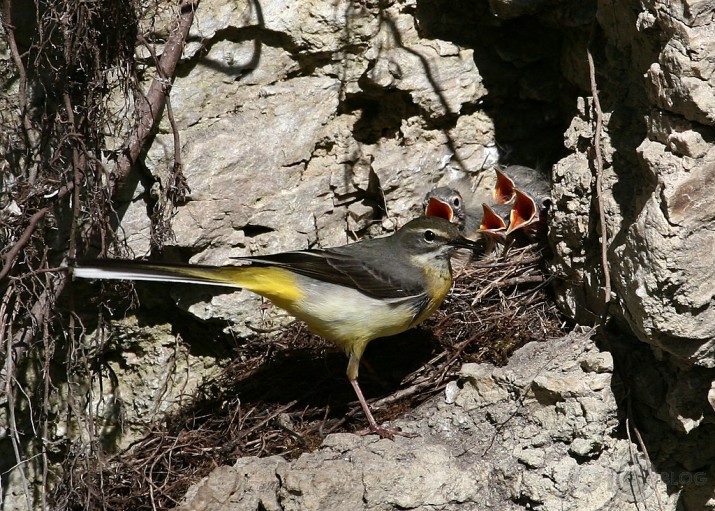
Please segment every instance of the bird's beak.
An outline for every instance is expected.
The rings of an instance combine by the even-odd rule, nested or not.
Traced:
[[[460,235],[460,236],[449,242],[449,245],[459,248],[464,248],[474,250],[481,248],[477,241],[471,240],[465,237]]]
[[[497,179],[493,193],[493,197],[496,204],[507,204],[513,199],[515,191],[515,186],[513,180],[496,167],[495,170]]]
[[[479,230],[482,235],[491,238],[500,242],[505,242],[507,226],[503,218],[494,211],[491,207],[486,204],[483,204],[483,215]]]
[[[496,213],[491,207],[484,203],[483,204],[483,213],[482,222],[480,225],[480,231],[492,231],[497,230],[506,229],[506,224],[503,218]]]
[[[452,223],[454,213],[452,209],[449,204],[433,197],[429,199],[429,200],[427,205],[425,209],[425,216],[434,217],[439,217],[444,219]]]
[[[510,216],[510,224],[507,230],[507,235],[515,230],[532,223],[537,213],[537,207],[535,201],[528,195],[515,188],[515,201]]]

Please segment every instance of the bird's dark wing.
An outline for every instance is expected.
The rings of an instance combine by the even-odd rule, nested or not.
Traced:
[[[401,278],[394,277],[396,269],[393,264],[386,263],[385,267],[392,271],[384,271],[371,264],[364,262],[363,258],[359,257],[360,253],[344,253],[338,249],[327,249],[286,252],[272,255],[235,258],[241,260],[247,261],[256,266],[271,266],[282,267],[298,274],[324,281],[356,289],[368,296],[380,299],[397,299],[417,296],[424,293],[424,289],[411,273],[407,270],[408,278],[404,278],[404,272],[400,272]],[[413,272],[419,270],[412,268]]]

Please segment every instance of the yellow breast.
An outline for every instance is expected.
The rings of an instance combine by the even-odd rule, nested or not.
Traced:
[[[412,322],[411,327],[417,326],[428,317],[441,305],[452,286],[452,277],[451,270],[448,263],[444,264],[428,264],[423,266],[422,269],[424,275],[428,295],[430,299],[427,305],[419,316]]]

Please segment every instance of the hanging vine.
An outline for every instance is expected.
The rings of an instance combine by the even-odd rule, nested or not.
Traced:
[[[65,473],[80,461],[87,467],[99,461],[91,407],[83,407],[81,397],[69,395],[69,410],[61,418],[51,404],[59,391],[59,379],[88,382],[93,378],[92,356],[82,345],[83,324],[74,314],[60,315],[57,306],[67,299],[68,276],[62,265],[65,258],[80,253],[121,254],[127,251],[116,232],[118,201],[131,174],[143,168],[142,160],[163,113],[178,62],[199,0],[185,0],[179,5],[174,29],[163,43],[165,48],[154,69],[156,76],[145,93],[142,89],[140,71],[135,58],[142,18],[151,18],[160,0],[142,3],[137,0],[114,0],[110,2],[88,2],[81,0],[48,0],[23,3],[3,0],[1,41],[11,56],[0,73],[0,357],[4,361],[0,370],[0,424],[6,428],[13,458],[0,462],[0,473],[18,472],[28,506],[50,509],[49,488],[61,475],[49,459],[66,455]],[[58,421],[79,432],[80,445],[69,439],[63,446],[49,442]],[[164,219],[176,201],[167,201],[157,221]],[[72,501],[67,497],[51,506],[60,509]],[[31,487],[31,481],[43,481],[39,493]],[[171,182],[185,185],[178,170]],[[64,364],[63,371],[52,370],[59,360]]]

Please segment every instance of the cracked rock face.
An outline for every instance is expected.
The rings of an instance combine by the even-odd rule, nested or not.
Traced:
[[[707,442],[715,416],[715,410],[708,398],[715,376],[715,278],[713,260],[715,214],[711,199],[715,173],[714,88],[712,68],[712,7],[709,3],[652,1],[629,8],[626,2],[597,12],[603,53],[597,64],[604,125],[604,205],[608,235],[608,264],[612,285],[610,312],[616,319],[617,336],[626,331],[647,345],[651,354],[646,357],[636,345],[618,352],[620,363],[629,368],[627,382],[635,397],[630,405],[651,432],[646,445],[662,467],[687,465],[709,475],[698,485],[687,486],[682,500],[695,509],[712,504],[712,475],[698,448],[691,452],[689,444]],[[593,321],[602,311],[604,279],[593,195],[593,154],[584,142],[593,135],[589,121],[592,105],[579,101],[577,114],[566,131],[565,142],[571,153],[553,167],[554,210],[550,232],[555,257],[553,268],[565,279],[557,285],[557,295],[565,311],[582,322]],[[689,440],[680,442],[670,436],[675,432],[687,433]],[[638,369],[646,358],[649,371]],[[694,464],[685,459],[700,459]]]
[[[347,243],[354,233],[373,235],[390,231],[412,217],[426,191],[437,185],[453,185],[479,207],[491,182],[489,167],[499,160],[551,170],[553,204],[550,229],[556,295],[564,312],[577,322],[593,323],[600,317],[605,296],[594,191],[593,116],[586,48],[594,52],[603,116],[604,196],[615,337],[629,339],[614,349],[631,401],[614,398],[613,359],[590,345],[563,340],[551,366],[542,358],[552,347],[529,347],[502,370],[480,365],[464,367],[465,388],[450,387],[448,398],[405,426],[420,432],[420,438],[392,443],[342,435],[329,437],[322,449],[290,463],[279,458],[239,460],[235,467],[222,467],[194,490],[185,509],[330,509],[345,499],[344,509],[454,509],[563,508],[632,509],[658,495],[669,503],[662,481],[684,491],[679,504],[706,506],[709,486],[708,451],[696,446],[707,444],[715,415],[712,399],[715,332],[712,182],[715,175],[712,7],[709,2],[631,1],[606,5],[566,0],[533,2],[493,0],[468,6],[451,0],[407,1],[379,4],[342,1],[266,2],[207,0],[202,2],[171,97],[182,138],[183,165],[193,194],[174,219],[176,242],[196,263],[225,264],[232,256]],[[247,325],[266,322],[259,300],[244,293],[202,295],[177,287],[171,294],[178,305],[201,319],[225,319],[235,335],[250,333]],[[143,204],[129,204],[122,224],[136,253],[148,251],[149,231]],[[662,482],[650,477],[633,444],[624,439],[618,409],[641,427]],[[158,176],[172,165],[172,135],[166,120],[146,160]],[[698,474],[698,484],[678,479]],[[590,44],[590,23],[598,23]]]
[[[715,109],[711,51],[713,45],[711,11],[686,2],[655,2],[628,13],[613,8],[598,13],[606,51],[600,66],[604,115],[604,207],[607,215],[609,268],[613,284],[612,312],[626,324],[639,339],[672,356],[679,363],[712,368],[715,363],[715,293],[712,249],[715,215],[710,198],[715,167],[713,120]],[[592,134],[584,121],[591,109],[582,104],[567,133],[567,147],[574,152],[554,167],[555,214],[552,229],[557,271],[584,284],[563,286],[562,303],[573,316],[587,322],[589,313],[599,315],[603,281],[597,242],[599,234],[594,223],[589,191],[594,183],[582,141]],[[618,55],[629,51],[633,64],[628,70]],[[618,73],[621,79],[610,82],[604,77]]]

